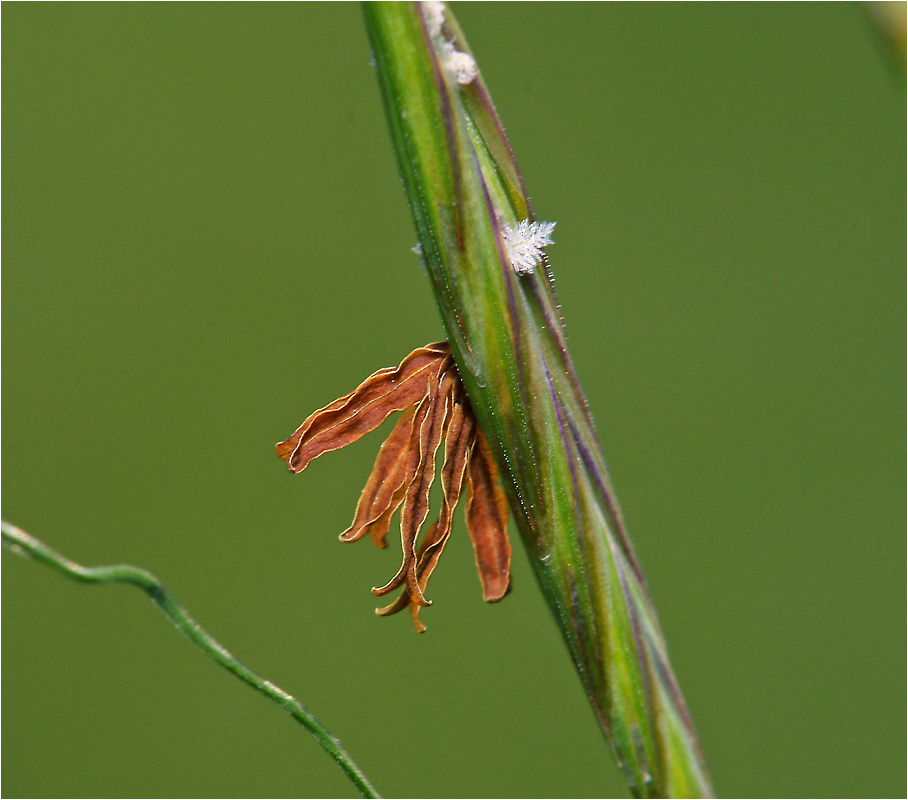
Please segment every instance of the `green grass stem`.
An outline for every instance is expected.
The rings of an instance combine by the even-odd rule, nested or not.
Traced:
[[[399,169],[441,316],[469,399],[499,464],[509,502],[538,582],[559,626],[593,710],[633,794],[643,797],[711,796],[712,791],[693,726],[669,664],[665,643],[606,470],[596,431],[571,360],[549,264],[541,248],[549,242],[550,224],[536,222],[521,176],[477,64],[454,17],[443,3],[377,2],[363,5]],[[540,248],[528,257],[525,245],[530,237]]]
[[[136,586],[146,593],[162,613],[190,640],[217,663],[280,706],[308,730],[322,747],[336,762],[365,798],[376,798],[380,796],[337,739],[295,698],[271,682],[258,675],[238,660],[195,621],[156,577],[144,569],[122,564],[96,567],[85,567],[65,557],[34,537],[3,520],[2,524],[2,542],[4,547],[19,555],[32,558],[79,582],[88,583],[124,583]]]

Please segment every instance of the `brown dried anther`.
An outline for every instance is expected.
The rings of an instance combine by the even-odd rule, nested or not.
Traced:
[[[276,451],[293,473],[302,471],[315,457],[347,445],[379,426],[392,412],[404,412],[380,450],[358,504],[352,525],[339,537],[342,542],[354,542],[368,534],[376,546],[383,548],[393,514],[400,508],[402,559],[400,570],[385,586],[371,590],[379,597],[403,586],[400,598],[376,612],[384,617],[409,607],[417,631],[426,630],[419,617],[419,607],[432,604],[424,596],[425,588],[450,535],[454,511],[466,481],[467,487],[466,517],[485,601],[496,602],[506,594],[509,584],[510,545],[506,535],[507,503],[498,483],[498,472],[487,443],[478,426],[458,376],[448,343],[440,342],[414,350],[397,367],[377,371],[352,392],[309,416],[292,437],[276,445]],[[429,494],[436,472],[436,452],[444,439],[444,458],[441,475],[443,498],[439,516],[420,543],[416,544],[429,510]]]

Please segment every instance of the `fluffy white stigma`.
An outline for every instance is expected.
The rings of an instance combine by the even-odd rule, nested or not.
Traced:
[[[541,263],[544,254],[543,249],[548,245],[554,244],[551,235],[556,224],[555,222],[531,222],[523,219],[514,230],[505,223],[502,227],[502,234],[505,246],[506,254],[514,270],[519,274],[529,274],[533,272],[536,265]]]
[[[429,0],[423,3],[424,14],[429,32],[430,36],[433,38],[441,36],[441,30],[444,23],[445,5],[437,0]]]
[[[436,0],[427,0],[423,5],[423,12],[429,34],[435,43],[442,67],[449,74],[461,85],[467,85],[475,79],[479,71],[475,61],[469,54],[457,50],[452,41],[448,41],[444,35],[443,28],[445,21],[445,4]]]
[[[441,46],[441,58],[444,68],[462,85],[466,85],[472,82],[478,74],[478,68],[473,57],[466,53],[456,50],[453,43],[444,41]]]

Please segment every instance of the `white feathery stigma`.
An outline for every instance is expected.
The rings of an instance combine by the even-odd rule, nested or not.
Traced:
[[[430,36],[434,38],[441,36],[441,31],[444,20],[445,7],[444,3],[437,0],[429,0],[423,3],[424,14]]]
[[[556,224],[555,222],[531,222],[527,219],[519,222],[516,228],[511,228],[507,223],[503,223],[501,228],[507,257],[515,271],[519,274],[531,274],[537,264],[541,263],[544,255],[543,250],[547,245],[554,244],[551,235]]]
[[[478,68],[472,56],[456,49],[453,42],[445,39],[442,29],[444,24],[445,4],[436,0],[428,0],[423,3],[424,15],[429,34],[436,45],[442,66],[460,85],[466,85],[472,82],[478,74]]]

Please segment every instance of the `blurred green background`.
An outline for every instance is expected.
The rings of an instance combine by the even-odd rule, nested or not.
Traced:
[[[127,561],[155,571],[202,624],[250,666],[297,696],[342,740],[380,791],[390,796],[625,796],[625,790],[520,548],[515,551],[513,593],[497,607],[483,604],[462,519],[430,588],[429,632],[417,637],[407,618],[377,619],[370,589],[396,572],[400,552],[339,543],[382,438],[379,432],[291,477],[271,449],[310,413],[442,332],[398,179],[359,8],[354,4],[5,4],[3,34],[3,516],[85,565]],[[901,796],[905,794],[905,95],[858,5],[508,4],[454,6],[506,125],[540,219],[558,220],[552,258],[573,352],[718,793],[727,796]],[[308,735],[279,710],[193,650],[134,589],[83,587],[7,553],[3,557],[3,795],[8,796],[346,796],[353,788]]]

